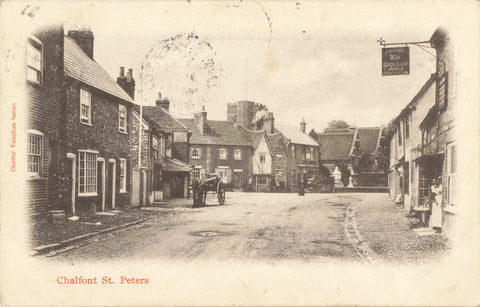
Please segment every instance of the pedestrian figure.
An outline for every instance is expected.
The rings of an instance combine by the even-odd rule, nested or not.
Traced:
[[[430,226],[438,232],[442,231],[441,230],[442,224],[442,186],[440,183],[440,177],[437,179],[433,179],[431,189],[431,196],[432,210],[430,220]]]

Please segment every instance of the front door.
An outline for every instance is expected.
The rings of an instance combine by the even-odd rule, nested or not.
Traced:
[[[243,180],[242,172],[234,172],[233,175],[233,185],[234,189],[241,189]]]

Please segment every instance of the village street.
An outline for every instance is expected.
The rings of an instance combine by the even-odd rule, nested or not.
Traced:
[[[136,259],[205,260],[225,260],[229,259],[270,261],[283,260],[332,261],[338,260],[361,261],[363,257],[356,251],[352,243],[356,240],[352,234],[347,235],[348,231],[345,226],[348,206],[366,201],[388,207],[386,194],[307,194],[303,197],[292,193],[235,193],[229,192],[225,206],[218,206],[215,198],[211,196],[207,199],[208,207],[193,209],[188,207],[171,209],[161,208],[152,208],[148,210],[172,210],[171,214],[164,215],[130,229],[114,235],[94,240],[89,244],[58,255],[54,259],[67,262],[86,261],[106,261],[122,259]],[[369,223],[376,223],[365,216]],[[388,241],[388,234],[382,234]],[[366,211],[375,216],[380,215]],[[405,245],[405,241],[398,244]]]

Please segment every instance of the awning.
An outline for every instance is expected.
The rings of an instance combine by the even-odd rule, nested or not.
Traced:
[[[169,172],[190,172],[192,169],[193,168],[189,165],[179,160],[167,157],[166,160],[166,171]]]
[[[418,162],[429,159],[439,159],[443,158],[444,153],[429,153],[431,154],[426,154],[422,155],[415,159],[413,160],[417,162]]]

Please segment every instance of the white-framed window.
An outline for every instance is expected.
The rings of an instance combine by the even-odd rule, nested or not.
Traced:
[[[450,143],[452,144],[447,144],[447,185],[448,183],[447,190],[447,201],[448,205],[458,205],[457,198],[457,184],[456,180],[458,168],[457,153],[457,147],[455,143]]]
[[[261,164],[265,164],[265,154],[260,154],[259,156],[260,162]]]
[[[240,160],[242,159],[242,155],[241,150],[242,149],[236,148],[234,150],[234,159],[236,160]]]
[[[127,129],[127,114],[126,107],[123,105],[119,104],[119,131],[125,133],[126,133]]]
[[[200,149],[197,147],[193,147],[192,149],[192,153],[191,155],[192,159],[199,159],[200,157]]]
[[[227,159],[227,149],[225,148],[220,148],[219,153],[219,158],[222,159]]]
[[[295,158],[295,145],[293,144],[291,144],[291,157],[294,158]]]
[[[307,151],[307,149],[304,150],[306,150],[306,154],[305,159],[308,160],[312,160],[313,154],[313,149],[314,148],[310,147],[310,151]]]
[[[224,183],[228,183],[227,172],[228,172],[228,168],[219,168],[218,170],[219,176]]]
[[[43,46],[41,42],[37,39],[33,37],[28,38],[27,53],[27,80],[30,81],[41,84],[43,75],[42,74],[43,50]]]
[[[35,130],[28,130],[27,133],[27,176],[41,176],[42,167],[43,145],[43,133]]]
[[[125,193],[127,192],[126,185],[126,167],[127,169],[126,161],[127,163],[126,159],[120,158],[120,162],[119,167],[120,165],[119,181],[120,189],[120,193]]]
[[[194,168],[192,171],[192,180],[194,180],[199,181],[201,178],[201,168]]]
[[[283,169],[283,156],[281,155],[276,155],[276,169]]]
[[[85,151],[79,150],[79,169],[78,192],[78,196],[97,196],[97,159],[98,153],[93,151]]]
[[[80,121],[83,123],[87,124],[91,124],[91,94],[88,90],[82,89],[80,89]]]
[[[310,148],[311,160],[315,160],[315,156],[314,149],[313,147]]]

